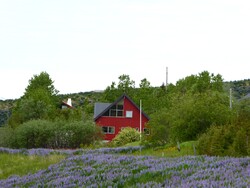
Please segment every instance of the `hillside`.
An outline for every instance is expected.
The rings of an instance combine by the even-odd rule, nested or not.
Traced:
[[[224,82],[224,86],[227,91],[229,91],[229,88],[232,88],[232,91],[233,95],[236,99],[240,99],[248,97],[249,99],[250,89],[250,79],[246,79],[238,81]]]

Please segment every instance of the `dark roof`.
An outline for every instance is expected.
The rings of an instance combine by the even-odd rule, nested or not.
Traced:
[[[105,109],[97,115],[95,116],[94,114],[94,120],[96,120],[108,111],[111,107],[119,102],[124,98],[127,98],[140,112],[140,108],[131,100],[133,99],[131,99],[125,94],[124,94],[120,97],[114,102],[110,104],[110,103],[98,103],[101,104],[108,104],[110,105],[107,105]],[[143,112],[143,111],[142,109],[142,113],[148,120],[150,119],[148,115]]]
[[[108,107],[112,104],[110,103],[95,103],[94,110],[94,118],[95,118],[101,113]]]

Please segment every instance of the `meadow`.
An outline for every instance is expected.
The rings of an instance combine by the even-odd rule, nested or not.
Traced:
[[[180,157],[161,157],[141,155],[139,146],[133,147],[111,148],[103,148],[90,150],[86,149],[72,150],[53,150],[43,149],[21,150],[16,150],[4,148],[0,148],[1,154],[27,156],[25,157],[36,156],[44,157],[54,155],[62,155],[66,159],[61,159],[56,163],[35,172],[24,175],[19,175],[13,174],[7,178],[0,180],[0,187],[91,187],[179,187],[243,187],[247,188],[250,184],[250,157],[241,158],[223,157],[195,156],[188,155]]]

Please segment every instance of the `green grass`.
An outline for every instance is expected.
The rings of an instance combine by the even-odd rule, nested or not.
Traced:
[[[162,147],[150,148],[143,149],[140,151],[134,152],[135,155],[146,155],[162,157],[179,157],[189,155],[196,155],[196,151],[195,151],[194,147],[196,144],[196,142],[194,141],[190,141],[188,142],[184,142],[180,144],[180,151],[178,151],[177,146],[170,145],[160,146]],[[133,143],[130,145],[128,144],[127,146],[139,145],[137,144],[139,143]]]
[[[57,163],[66,157],[62,155],[57,155],[39,156],[33,155],[29,156],[18,154],[9,154],[1,153],[0,156],[0,179],[5,179],[12,175],[17,175],[22,176],[30,173],[34,173],[42,169],[46,169],[49,165]]]

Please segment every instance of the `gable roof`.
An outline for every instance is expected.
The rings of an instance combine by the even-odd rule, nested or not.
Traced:
[[[94,119],[95,121],[104,114],[114,105],[121,101],[123,98],[127,98],[138,110],[139,112],[140,110],[140,108],[125,94],[122,95],[122,96],[118,98],[115,102],[111,103],[101,103],[97,103],[97,107],[100,108],[100,109],[95,110],[95,112],[99,112],[98,111],[101,113],[97,114],[94,114]],[[150,119],[148,115],[143,112],[143,111],[142,109],[142,113],[148,120]],[[103,109],[105,105],[106,104],[106,108],[101,112],[99,110],[103,107]]]

